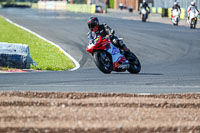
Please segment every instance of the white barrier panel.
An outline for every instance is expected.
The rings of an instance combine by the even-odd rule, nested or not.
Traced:
[[[38,8],[41,9],[45,9],[45,2],[43,1],[39,1],[38,4]]]
[[[67,5],[66,1],[39,1],[38,4],[38,8],[41,9],[56,10],[66,10],[66,5]]]
[[[55,1],[47,1],[45,5],[47,10],[48,9],[54,10],[55,8],[55,4],[56,6]]]
[[[55,9],[58,10],[66,10],[66,1],[56,1],[56,4]]]

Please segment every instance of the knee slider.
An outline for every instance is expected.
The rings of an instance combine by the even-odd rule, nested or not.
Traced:
[[[113,40],[112,40],[114,44],[117,44],[118,42],[118,38],[113,38]]]

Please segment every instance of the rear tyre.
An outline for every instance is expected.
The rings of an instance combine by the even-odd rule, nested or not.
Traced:
[[[113,68],[112,59],[109,53],[108,53],[104,51],[96,51],[94,54],[94,61],[96,65],[99,69],[100,71],[106,74],[108,74],[112,72]]]
[[[135,60],[133,61],[128,61],[130,62],[130,66],[128,70],[130,73],[134,74],[138,74],[141,70],[141,65],[139,60],[135,54],[131,52],[132,56],[136,57],[135,58]]]

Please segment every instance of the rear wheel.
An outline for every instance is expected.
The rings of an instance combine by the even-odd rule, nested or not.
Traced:
[[[106,74],[107,74],[111,73],[113,68],[112,59],[109,53],[108,53],[104,51],[96,51],[94,54],[94,61],[96,65],[99,69],[101,71]]]
[[[130,62],[130,66],[128,70],[130,73],[134,74],[138,74],[141,70],[141,65],[139,60],[135,54],[131,52],[132,56],[136,57],[135,58],[135,60],[133,61],[128,61]]]

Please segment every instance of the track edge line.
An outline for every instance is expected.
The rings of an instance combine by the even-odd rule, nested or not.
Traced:
[[[68,58],[72,60],[72,61],[75,65],[75,67],[71,69],[68,70],[70,71],[74,71],[78,69],[79,67],[80,69],[80,64],[77,62],[79,61],[77,61],[69,54],[65,51],[58,45],[49,40],[48,40],[40,35],[32,31],[27,28],[15,23],[9,19],[3,16],[0,17],[2,17],[7,21],[12,24],[26,31],[27,31],[32,34],[43,40],[48,42],[58,48],[60,49],[58,50],[61,50]]]

